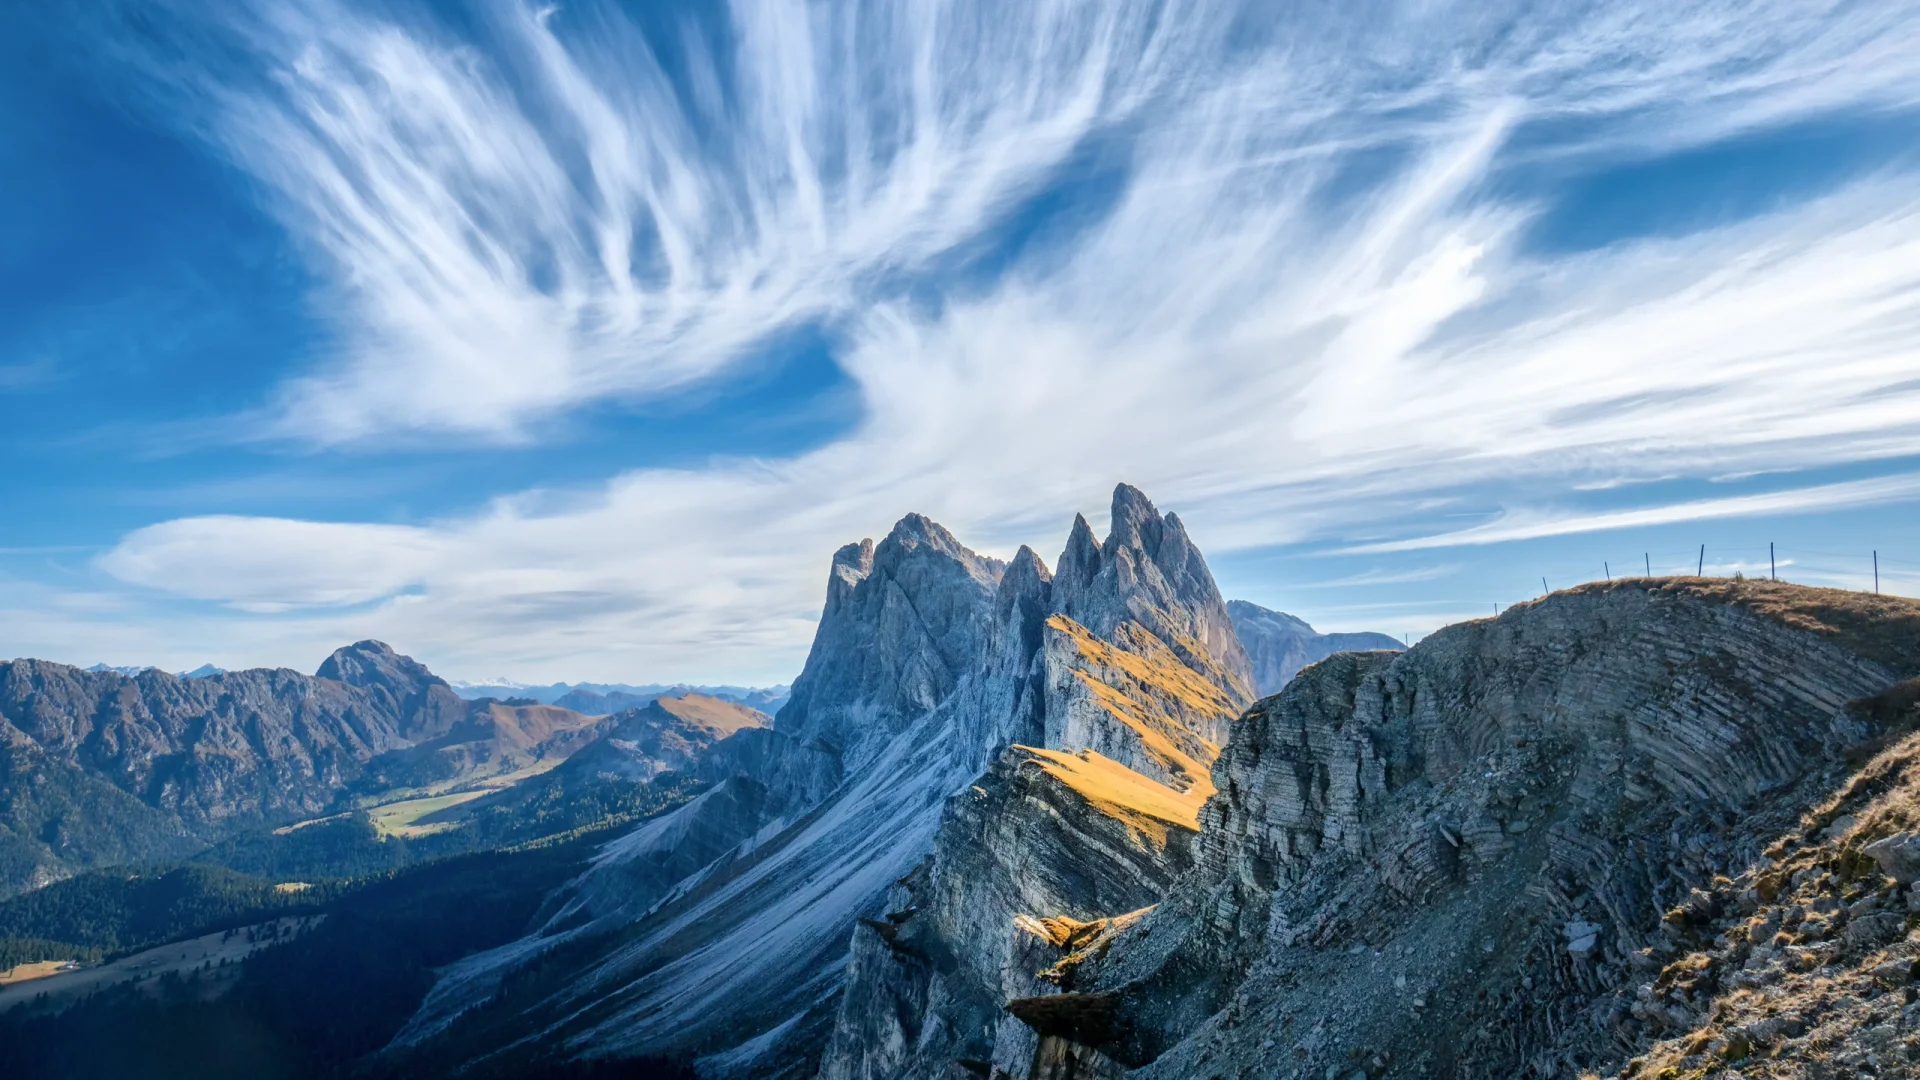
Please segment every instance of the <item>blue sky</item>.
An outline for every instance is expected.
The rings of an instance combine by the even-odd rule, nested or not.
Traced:
[[[1920,9],[1912,4],[1357,4],[1293,9],[1223,3],[362,3],[126,4],[95,0],[0,15],[0,462],[0,654],[115,663],[313,666],[336,643],[378,635],[458,678],[762,681],[789,680],[804,659],[831,549],[919,509],[999,555],[1025,541],[1053,560],[1075,510],[1098,520],[1115,481],[1136,483],[1189,523],[1227,592],[1337,628],[1417,635],[1580,580],[1652,569],[1764,572],[1769,543],[1790,580],[1870,588],[1920,595]]]

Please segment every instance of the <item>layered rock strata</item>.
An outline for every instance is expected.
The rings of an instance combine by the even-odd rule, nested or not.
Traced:
[[[1744,873],[1715,881],[1666,913],[1661,930],[1676,949],[1662,969],[1641,973],[1621,1024],[1633,1055],[1615,1075],[1623,1080],[1669,1076],[1739,1075],[1750,1080],[1835,1076],[1893,1076],[1920,1073],[1920,885],[1920,735],[1899,735],[1920,728],[1920,681],[1907,681],[1872,702],[1894,742],[1823,802],[1810,809]]]
[[[1240,720],[1212,773],[1217,792],[1203,810],[1193,869],[1154,911],[1075,966],[1073,993],[1044,1010],[1016,1003],[1055,1044],[1051,1068],[1152,1077],[1312,1075],[1549,1077],[1618,1067],[1640,1038],[1634,986],[1680,955],[1671,927],[1717,879],[1738,875],[1853,765],[1849,753],[1889,729],[1887,717],[1861,704],[1920,667],[1920,605],[1781,585],[1680,579],[1591,585],[1437,633],[1406,653],[1345,654],[1311,667]]]

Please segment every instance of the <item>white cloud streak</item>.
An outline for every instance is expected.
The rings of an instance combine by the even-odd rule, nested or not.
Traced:
[[[1447,533],[1348,547],[1341,554],[1371,554],[1494,544],[1592,532],[1661,526],[1683,522],[1786,515],[1881,505],[1920,499],[1920,475],[1908,474],[1723,498],[1687,501],[1656,506],[1591,513],[1511,512],[1483,525]]]
[[[991,549],[1029,540],[1051,555],[1072,509],[1097,507],[1120,478],[1181,509],[1209,551],[1384,529],[1479,481],[1556,486],[1824,465],[1920,451],[1920,200],[1906,175],[1871,177],[1737,224],[1552,257],[1520,245],[1538,206],[1498,185],[1508,167],[1648,156],[1827,111],[1903,109],[1920,103],[1920,23],[1911,4],[1382,4],[1263,15],[1222,3],[807,4],[743,0],[730,8],[731,48],[689,35],[692,68],[676,81],[631,26],[587,9],[500,8],[481,52],[428,28],[324,1],[272,11],[241,34],[272,73],[270,83],[216,81],[214,132],[256,176],[332,283],[345,351],[285,389],[272,429],[323,444],[433,433],[527,439],[540,421],[588,400],[648,395],[722,375],[772,331],[817,319],[841,326],[865,413],[853,432],[796,458],[621,474],[585,507],[542,514],[537,493],[499,499],[479,514],[413,528],[202,518],[135,532],[100,564],[111,574],[182,597],[244,607],[378,602],[370,612],[289,614],[314,640],[377,631],[458,668],[564,673],[791,674],[817,614],[825,553],[916,508]],[[932,308],[900,297],[958,248],[984,242],[1090,138],[1123,146],[1127,170],[1103,217]],[[1460,536],[1558,526],[1511,517]],[[246,620],[201,615],[207,634],[239,636]],[[1740,499],[1667,510],[1713,515]]]

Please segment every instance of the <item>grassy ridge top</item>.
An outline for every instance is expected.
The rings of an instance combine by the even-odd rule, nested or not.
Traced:
[[[1822,636],[1861,656],[1908,676],[1920,674],[1920,599],[1771,581],[1684,576],[1659,578],[1631,578],[1608,582],[1590,582],[1563,591],[1572,595],[1594,595],[1639,590],[1670,597],[1736,605],[1787,626]]]

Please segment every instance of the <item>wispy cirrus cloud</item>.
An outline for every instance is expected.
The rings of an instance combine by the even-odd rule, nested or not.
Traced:
[[[280,213],[334,277],[346,350],[327,367],[290,383],[271,425],[280,434],[326,443],[421,430],[519,438],[526,423],[596,398],[654,394],[716,375],[771,332],[800,321],[836,317],[871,299],[875,279],[912,272],[981,231],[1057,166],[1092,128],[1123,119],[1187,61],[1193,43],[1170,39],[1146,8],[1048,3],[1008,5],[986,17],[963,6],[742,4],[718,27],[685,20],[670,71],[655,41],[609,8],[504,4],[484,9],[477,45],[424,19],[402,24],[352,4],[324,1],[259,7],[226,29],[258,62],[235,77],[205,82],[210,124],[227,153],[269,185]]]
[[[1299,583],[1294,588],[1312,589],[1369,587],[1433,581],[1456,575],[1462,568],[1462,564],[1452,563],[1396,570],[1378,568],[1340,577]]]
[[[1566,486],[1851,462],[1920,452],[1920,197],[1898,167],[1740,222],[1569,254],[1535,253],[1523,241],[1549,193],[1513,194],[1508,172],[1654,156],[1789,119],[1920,107],[1920,21],[1908,5],[1400,4],[1275,12],[1224,3],[802,4],[767,0],[665,39],[601,8],[499,7],[465,31],[331,1],[262,9],[226,30],[253,66],[195,73],[218,145],[253,173],[331,282],[344,351],[283,388],[271,430],[328,445],[423,433],[527,438],[531,422],[593,399],[651,394],[724,374],[777,328],[831,320],[865,412],[845,437],[792,459],[630,472],[558,515],[529,493],[423,527],[342,524],[306,534],[260,518],[189,519],[134,532],[100,564],[115,576],[184,598],[257,608],[387,600],[371,612],[298,614],[316,640],[371,628],[476,666],[648,663],[693,675],[798,659],[817,606],[823,553],[920,509],[987,546],[1057,542],[1062,520],[1123,478],[1178,506],[1211,551],[1378,531],[1428,519],[1463,484]],[[1110,189],[1080,221],[1000,263],[964,259],[1001,243],[1030,198],[1074,181],[1088,147],[1102,148]],[[1511,516],[1457,537],[1619,527],[1591,513],[1554,524]],[[1668,507],[1653,514],[1733,514],[1734,499]],[[1907,496],[1866,483],[1844,505]]]
[[[1490,522],[1467,529],[1404,539],[1357,545],[1344,549],[1343,554],[1368,554],[1485,545],[1582,533],[1659,526],[1682,522],[1809,513],[1920,500],[1920,475],[1906,474],[1729,497],[1675,502],[1645,507],[1597,512],[1557,513],[1538,511],[1511,511]]]

